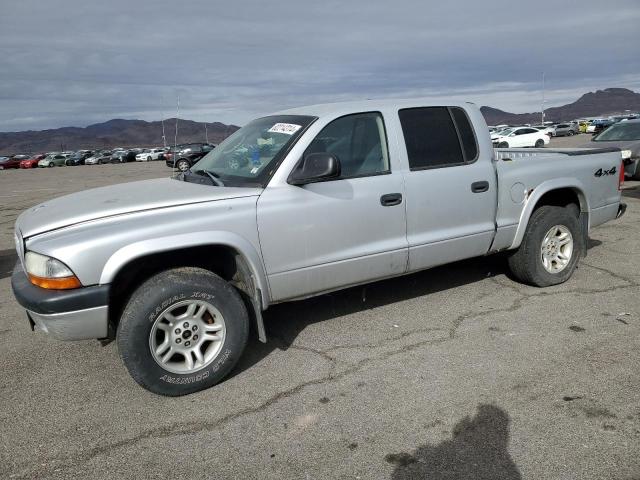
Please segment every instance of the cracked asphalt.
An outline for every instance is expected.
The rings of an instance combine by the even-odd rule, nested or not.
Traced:
[[[560,286],[542,289],[525,286],[510,279],[502,256],[480,258],[307,300],[273,307],[265,313],[268,343],[251,342],[241,363],[225,382],[209,390],[181,398],[163,398],[142,390],[128,375],[113,343],[103,347],[96,341],[60,342],[30,331],[24,314],[11,295],[9,275],[15,261],[11,227],[22,209],[62,193],[124,181],[169,175],[162,162],[1,172],[0,177],[0,411],[0,478],[102,478],[343,479],[639,479],[640,471],[640,182],[627,182],[624,194],[628,209],[623,218],[592,230],[589,251],[570,281]],[[575,139],[553,139],[563,145]]]

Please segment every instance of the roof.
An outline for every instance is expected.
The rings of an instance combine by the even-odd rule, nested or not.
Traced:
[[[304,106],[281,111],[274,113],[277,115],[308,115],[320,117],[327,116],[333,117],[355,112],[360,112],[375,111],[385,109],[396,109],[435,106],[456,106],[475,105],[471,102],[449,101],[437,101],[427,98],[410,98],[408,99],[373,99],[357,101],[329,103]]]

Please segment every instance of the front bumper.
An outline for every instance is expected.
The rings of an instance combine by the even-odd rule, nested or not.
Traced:
[[[104,338],[108,336],[108,307],[109,285],[101,285],[86,287],[70,290],[47,290],[31,284],[19,261],[13,272],[11,280],[12,289],[18,303],[26,309],[31,325],[60,340],[76,340]]]

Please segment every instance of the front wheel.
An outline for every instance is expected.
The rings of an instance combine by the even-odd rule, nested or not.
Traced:
[[[50,168],[56,166],[52,163],[49,163],[48,166]]]
[[[508,142],[501,142],[498,144],[498,148],[509,148],[509,146]]]
[[[551,206],[543,206],[534,211],[526,228],[523,240],[519,248],[509,257],[508,262],[511,272],[521,282],[540,287],[544,287],[562,283],[568,280],[571,276],[579,259],[583,255],[585,247],[581,228],[575,208]]]
[[[184,172],[189,169],[190,166],[188,161],[184,159],[182,159],[177,162],[176,167],[177,167],[179,171]]]
[[[148,156],[147,159],[147,161],[152,161],[152,157],[150,156]]]
[[[238,292],[220,277],[206,270],[195,268],[178,268],[155,275],[140,286],[133,294],[123,312],[117,333],[117,343],[121,358],[134,380],[143,387],[159,395],[176,396],[192,393],[213,386],[224,378],[237,363],[247,343],[249,328],[249,317],[245,306]]]
[[[535,143],[535,148],[543,148],[544,146],[544,140],[540,139],[538,139]]]

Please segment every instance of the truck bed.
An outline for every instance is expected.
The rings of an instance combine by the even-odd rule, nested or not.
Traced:
[[[497,231],[492,251],[516,247],[522,239],[527,222],[533,208],[538,199],[547,192],[558,188],[569,189],[575,192],[579,200],[581,212],[588,213],[587,230],[615,218],[618,210],[620,194],[618,186],[621,163],[621,154],[618,148],[584,149],[543,149],[523,148],[519,149],[493,149],[499,187],[496,223]]]

